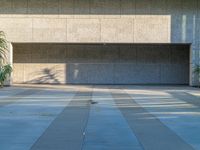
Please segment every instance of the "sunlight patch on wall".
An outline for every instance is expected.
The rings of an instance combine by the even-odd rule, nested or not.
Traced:
[[[186,15],[183,15],[182,18],[182,42],[185,42],[186,40],[186,27],[187,19]]]
[[[13,17],[0,17],[0,29],[6,32],[9,41],[14,42],[56,42],[65,43],[69,42],[80,43],[171,43],[171,15],[130,15],[125,17],[122,15],[103,15],[96,18],[90,18],[91,15],[73,15],[73,18],[60,18],[59,15],[38,15],[36,18],[35,15],[27,15],[27,18]],[[185,24],[183,24],[183,29],[185,32]]]

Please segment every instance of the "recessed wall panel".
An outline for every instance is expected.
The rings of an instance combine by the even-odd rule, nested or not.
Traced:
[[[189,45],[151,44],[92,44],[44,44],[14,44],[14,83],[43,83],[66,84],[189,84]]]

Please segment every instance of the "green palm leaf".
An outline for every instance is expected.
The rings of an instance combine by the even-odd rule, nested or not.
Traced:
[[[5,63],[7,58],[8,46],[5,34],[3,31],[0,31],[0,61],[1,59],[0,64],[1,62],[0,66],[1,66]]]
[[[11,65],[7,64],[6,63],[8,50],[8,46],[5,34],[3,31],[0,31],[0,86],[2,87],[6,79],[11,75],[12,69]]]
[[[0,83],[1,87],[2,87],[6,79],[10,76],[12,72],[12,68],[11,65],[7,64],[9,65],[7,65],[0,67]]]

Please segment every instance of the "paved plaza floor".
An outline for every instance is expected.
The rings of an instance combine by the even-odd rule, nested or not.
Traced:
[[[93,150],[200,150],[200,89],[185,86],[133,86],[129,85],[117,86],[101,86],[95,85],[91,86],[59,85],[14,85],[16,86],[0,89],[0,150]]]

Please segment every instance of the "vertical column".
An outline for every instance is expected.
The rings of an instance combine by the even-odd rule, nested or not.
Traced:
[[[189,52],[190,54],[189,58],[190,56],[189,60],[190,58],[189,63],[189,65],[190,69],[189,67],[190,75],[189,84],[190,86],[194,86],[193,76],[194,78],[193,73],[193,50],[191,46],[190,47],[190,52]]]
[[[11,65],[13,68],[13,47],[11,43],[9,43],[8,46],[8,50],[7,59],[7,63]],[[11,75],[6,81],[4,85],[7,86],[13,85],[12,84],[12,73]]]

